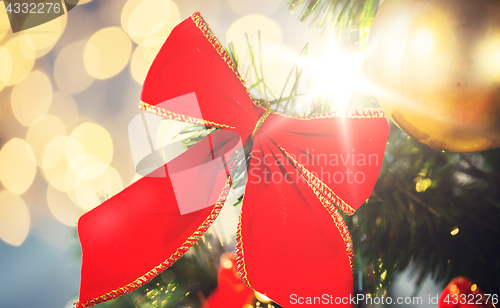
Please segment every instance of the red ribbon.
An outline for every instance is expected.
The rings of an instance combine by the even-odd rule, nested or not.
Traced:
[[[198,12],[174,28],[155,60],[144,83],[141,109],[166,118],[220,129],[153,173],[162,175],[143,178],[80,218],[78,228],[83,254],[80,300],[76,307],[87,307],[129,293],[154,278],[183,255],[211,225],[222,208],[231,184],[232,157],[238,152],[237,144],[253,145],[237,238],[237,266],[240,277],[250,287],[266,295],[283,306],[306,304],[311,306],[343,302],[345,306],[353,306],[345,300],[353,293],[353,250],[350,235],[339,211],[352,215],[370,195],[380,171],[388,133],[388,124],[381,110],[362,110],[332,113],[300,118],[283,115],[262,106],[250,96],[234,64]],[[199,210],[181,215],[179,200],[190,200],[179,195],[195,194],[208,203]],[[196,109],[190,104],[181,104],[177,98],[194,92],[197,100]]]

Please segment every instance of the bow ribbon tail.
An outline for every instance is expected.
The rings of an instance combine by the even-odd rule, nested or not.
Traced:
[[[215,132],[190,148],[184,153],[131,185],[96,208],[83,215],[78,222],[78,231],[83,251],[80,298],[77,307],[88,307],[128,293],[140,287],[154,278],[180,258],[205,232],[212,224],[220,212],[228,194],[231,184],[231,175],[229,171],[232,167],[231,157],[242,148],[239,136],[233,132],[221,130]],[[196,194],[192,193],[196,186]]]

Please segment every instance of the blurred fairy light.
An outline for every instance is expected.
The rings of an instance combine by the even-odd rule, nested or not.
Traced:
[[[93,123],[85,122],[74,129],[70,136],[73,141],[70,141],[66,146],[66,154],[70,167],[80,176],[90,179],[98,176],[105,172],[112,160],[114,148],[112,139],[108,131],[101,126]]]
[[[59,136],[66,136],[66,129],[62,121],[58,117],[51,115],[45,115],[41,118],[31,126],[29,128],[26,136],[26,140],[30,145],[35,155],[38,167],[42,167],[43,163],[43,156],[46,148],[52,140]]]
[[[121,20],[122,27],[138,45],[133,53],[130,64],[130,70],[133,79],[140,84],[143,84],[147,73],[154,59],[172,30],[181,20],[179,11],[174,2],[170,1],[166,2],[162,1],[161,9],[146,23],[140,24],[141,20],[148,17],[147,12],[154,7],[145,7],[144,1],[129,0],[125,5],[122,11]],[[138,22],[142,27],[136,27]]]
[[[36,162],[35,155],[29,144],[24,139],[14,138],[5,144],[0,151],[0,180],[7,189],[16,194],[23,194],[31,185],[34,179],[36,172]]]
[[[415,185],[415,190],[418,192],[424,192],[429,188],[432,186],[432,180],[429,178],[418,177],[414,179]]]
[[[47,193],[46,197],[49,208],[54,217],[61,222],[69,226],[76,226],[77,222],[79,218],[84,212],[82,208],[74,204],[68,196],[68,195],[60,191],[49,185],[47,189]]]
[[[133,54],[131,59],[130,68],[133,79],[140,84],[143,84],[148,71],[156,56],[159,51],[164,43],[164,39],[161,37],[155,37],[144,42],[138,45]]]
[[[0,91],[6,86],[9,80],[12,73],[13,66],[13,62],[8,48],[1,46],[0,47],[0,67],[2,68],[0,71]]]
[[[262,50],[263,73],[266,84],[277,94],[280,94],[283,90],[284,96],[288,95],[293,87],[293,82],[287,82],[287,79],[294,66],[298,61],[299,51],[291,47],[284,45],[278,45],[271,49],[266,49]]]
[[[223,268],[228,269],[232,268],[233,267],[233,263],[232,261],[227,254],[223,254],[221,257],[221,264]]]
[[[180,20],[180,15],[177,7],[174,2],[170,1],[154,0],[128,0],[122,9],[121,18],[121,26],[129,35],[134,42],[140,44],[149,38],[160,36],[166,38],[172,29]]]
[[[52,86],[50,80],[47,75],[39,71],[34,71],[25,76],[27,77],[14,86],[11,97],[11,104],[12,110],[17,120],[23,125],[27,127],[30,126],[44,115],[49,108],[52,100]]]
[[[121,178],[117,171],[112,167],[108,167],[104,173],[96,177],[90,179],[86,179],[79,176],[76,182],[75,194],[79,205],[86,211],[88,211],[98,206],[101,202],[100,198],[108,199],[122,190],[123,190],[123,183]]]
[[[7,10],[6,12],[5,6],[6,2],[1,1],[5,4],[0,4],[0,42],[4,39],[8,32],[8,29],[10,29],[10,23],[8,17]]]
[[[248,50],[248,44],[246,38],[247,33],[255,51],[258,46],[259,40],[258,32],[260,31],[260,43],[262,51],[270,50],[271,53],[283,42],[283,32],[279,24],[273,19],[267,16],[254,14],[255,15],[248,15],[240,18],[233,23],[226,32],[226,42],[235,44],[234,45],[235,54],[239,57],[239,61],[242,65],[249,64],[250,60]],[[258,57],[254,60],[259,61]]]
[[[20,39],[24,39],[26,42],[26,46],[35,52],[35,57],[38,58],[48,53],[52,49],[59,39],[64,31],[67,23],[67,13],[61,16],[50,21],[35,27],[22,31],[20,35]],[[37,18],[36,14],[29,14],[28,17]],[[25,22],[30,22],[29,20]]]
[[[69,164],[66,158],[65,151],[68,142],[71,138],[64,136],[59,136],[50,142],[45,149],[43,156],[42,165],[43,171],[45,178],[49,184],[60,191],[67,192],[66,183],[66,171],[69,167]]]
[[[453,237],[454,236],[458,234],[459,232],[459,228],[455,226],[456,227],[453,227],[450,233]]]
[[[128,63],[131,55],[132,44],[127,34],[121,29],[117,27],[109,27],[100,30],[93,34],[86,43],[83,55],[84,65],[89,75],[97,79],[106,79],[114,76],[123,70]]]
[[[30,229],[30,215],[29,210],[25,203],[21,197],[8,191],[0,191],[0,239],[13,246],[20,246],[26,238]]]
[[[9,78],[6,84],[8,86],[14,85],[26,77],[33,67],[35,62],[35,52],[32,48],[28,46],[28,40],[22,38],[17,36],[8,41],[5,45],[9,52],[11,58],[12,64],[12,70]]]
[[[58,54],[54,65],[54,78],[59,89],[69,94],[76,94],[88,88],[94,80],[94,78],[88,74],[83,61],[84,49],[86,44],[85,40],[73,42],[65,46]]]
[[[138,38],[143,38],[148,37],[157,32],[166,24],[170,16],[171,12],[170,1],[152,0],[141,0],[134,8],[129,18],[126,28],[131,37]]]

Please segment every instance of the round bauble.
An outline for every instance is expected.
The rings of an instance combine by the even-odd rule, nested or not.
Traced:
[[[449,284],[444,289],[439,297],[438,308],[494,308],[493,303],[498,301],[498,295],[494,296],[485,296],[479,288],[469,280],[466,278],[460,276],[451,280]]]
[[[500,0],[385,0],[374,18],[368,41],[367,67],[370,80],[375,87],[374,92],[381,105],[393,122],[404,131],[421,142],[435,148],[455,152],[475,152],[500,147]]]

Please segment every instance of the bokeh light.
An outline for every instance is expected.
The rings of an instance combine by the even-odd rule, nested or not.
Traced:
[[[157,54],[161,48],[165,40],[161,37],[154,37],[137,46],[132,56],[130,67],[132,76],[134,80],[140,84],[143,84],[148,71]]]
[[[58,117],[63,123],[67,130],[71,130],[75,128],[78,124],[79,116],[78,108],[76,103],[74,99],[66,93],[58,91],[58,92],[53,93],[52,102],[50,107],[47,113]]]
[[[63,192],[67,191],[66,184],[66,172],[69,167],[69,164],[66,158],[66,149],[68,142],[71,138],[64,136],[57,137],[48,144],[45,150],[42,161],[42,166],[45,178],[46,178],[47,182],[55,188]],[[83,154],[83,150],[76,140],[73,140],[73,146],[80,149]]]
[[[12,92],[11,101],[12,110],[17,120],[24,126],[29,126],[42,117],[46,113],[50,106],[52,99],[52,86],[50,80],[47,75],[39,71],[33,71],[24,79],[15,85]]]
[[[38,58],[48,53],[52,49],[59,39],[64,31],[67,21],[67,14],[64,15],[42,24],[32,28],[25,30],[21,32],[20,39],[24,39],[26,42],[26,46],[31,49],[35,52],[35,57]],[[29,18],[40,18],[36,16],[38,14],[29,14],[26,22],[35,24],[35,22],[29,21]]]
[[[7,42],[5,46],[8,50],[10,54],[12,63],[12,71],[9,79],[6,85],[10,86],[14,85],[27,76],[32,69],[34,65],[35,59],[35,52],[32,48],[32,46],[28,46],[29,39],[23,38],[16,36]]]
[[[81,177],[77,178],[75,192],[78,203],[85,211],[89,211],[99,205],[106,200],[123,190],[123,183],[121,178],[117,171],[112,167],[108,167],[106,171],[99,176],[91,179],[86,179]]]
[[[68,195],[48,185],[46,199],[47,197],[47,203],[51,212],[56,219],[65,224],[69,226],[76,226],[77,222],[79,218],[85,211],[80,207],[75,205],[72,201],[68,196]]]
[[[266,85],[270,86],[276,93],[280,93],[284,88],[287,95],[293,86],[293,82],[289,81],[285,89],[285,83],[293,67],[298,59],[299,53],[300,52],[291,47],[283,45],[278,45],[271,49],[262,50],[262,56],[263,68]]]
[[[9,80],[12,73],[12,68],[13,64],[11,56],[9,51],[6,47],[0,46],[0,67],[2,68],[0,71],[0,91],[5,87]]]
[[[29,128],[26,136],[26,140],[29,144],[33,150],[36,158],[37,164],[39,167],[43,167],[43,157],[46,148],[50,143],[54,139],[59,136],[66,136],[66,131],[65,127],[63,123],[58,117],[51,115],[45,115],[36,122]]]
[[[82,40],[68,44],[60,51],[56,59],[54,66],[54,78],[60,90],[70,94],[78,93],[86,89],[94,80],[94,78],[88,74],[85,68],[83,57],[86,41]]]
[[[89,179],[99,176],[105,171],[111,162],[113,155],[113,142],[109,133],[102,127],[96,124],[86,122],[74,129],[70,136],[72,138],[66,147],[66,154],[70,167],[80,176]],[[80,145],[81,146],[75,146],[74,142]]]
[[[89,75],[97,79],[106,79],[114,76],[123,70],[129,61],[132,47],[132,43],[126,33],[121,29],[117,27],[109,27],[100,30],[93,34],[91,38],[86,43],[83,55],[84,65]]]
[[[172,17],[176,17],[175,11],[178,11],[176,6],[172,1],[152,0],[128,0],[122,9],[121,20],[121,26],[130,36],[136,43],[140,43],[149,37],[156,36],[161,30],[165,28]]]
[[[36,163],[35,156],[32,149],[26,141],[18,138],[13,138],[3,146],[0,152],[0,180],[5,187],[16,194],[22,194],[30,187],[34,179],[36,172]]]
[[[250,1],[232,0],[228,0],[229,5],[234,12],[241,16],[252,14],[261,14],[270,15],[274,13],[278,8],[280,4],[280,0],[256,0]]]
[[[231,41],[234,45],[236,55],[241,59],[245,59],[246,55],[248,58],[248,46],[245,34],[248,34],[254,52],[258,50],[259,38],[258,34],[260,30],[260,45],[262,50],[271,49],[275,48],[280,45],[283,39],[282,29],[276,21],[269,17],[255,14],[256,15],[248,15],[240,18],[233,23],[229,28],[226,34],[226,41],[229,45]]]
[[[0,194],[0,239],[13,246],[20,246],[26,238],[30,229],[30,215],[29,210],[25,203],[21,197],[8,191],[2,191]]]
[[[8,31],[10,28],[10,23],[9,21],[7,12],[5,8],[5,3],[7,3],[2,1],[4,4],[0,4],[0,42],[3,40],[9,31]]]

